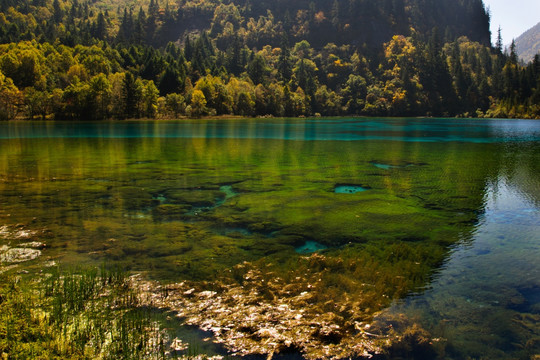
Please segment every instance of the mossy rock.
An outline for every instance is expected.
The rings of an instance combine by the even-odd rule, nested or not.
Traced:
[[[284,188],[283,184],[282,184],[280,179],[276,178],[269,177],[262,179],[258,180],[254,180],[250,179],[250,180],[243,181],[234,185],[234,189],[240,193],[248,192],[267,192],[278,191]]]
[[[246,227],[249,231],[254,232],[266,234],[276,231],[280,229],[279,225],[271,221],[259,221],[250,224]]]
[[[225,194],[219,190],[193,189],[170,189],[162,192],[167,201],[173,204],[188,204],[197,207],[211,207],[216,205],[217,200],[225,198]]]
[[[230,222],[234,220],[235,225],[242,225],[253,232],[266,233],[279,230],[281,235],[296,235],[309,239],[314,239],[328,246],[339,246],[351,242],[379,241],[383,239],[400,239],[406,241],[430,240],[430,236],[444,233],[445,238],[453,235],[446,226],[450,214],[443,212],[435,212],[416,206],[416,199],[403,198],[379,191],[372,191],[353,194],[336,194],[326,191],[296,191],[292,195],[290,191],[266,193],[246,193],[236,199],[234,203],[215,210],[210,216],[219,222]],[[425,234],[427,228],[433,231]]]
[[[128,210],[139,210],[147,208],[154,206],[160,202],[155,201],[149,192],[142,188],[130,186],[120,187],[115,193],[115,196],[118,201],[122,203],[124,208]]]
[[[184,215],[191,210],[192,206],[188,204],[183,204],[179,205],[175,204],[163,204],[159,205],[152,209],[152,215],[154,220],[158,221],[162,221],[181,220]]]
[[[281,252],[287,252],[291,253],[294,251],[294,247],[290,245],[284,243],[271,238],[264,238],[260,239],[257,239],[251,243],[241,247],[257,257],[262,257],[272,255]]]
[[[148,255],[154,258],[159,257],[164,257],[184,254],[192,250],[193,246],[183,241],[173,240],[171,241],[163,242],[160,244],[156,244],[148,249]]]

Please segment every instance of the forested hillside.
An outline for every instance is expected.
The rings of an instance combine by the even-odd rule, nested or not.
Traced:
[[[525,68],[519,65],[515,51],[504,55],[500,38],[495,49],[490,47],[489,17],[481,0],[311,0],[183,0],[167,2],[163,0],[136,1],[132,0],[5,0],[0,3],[0,118],[33,117],[64,119],[86,119],[195,116],[234,114],[248,116],[346,115],[540,117],[540,64],[538,58]]]

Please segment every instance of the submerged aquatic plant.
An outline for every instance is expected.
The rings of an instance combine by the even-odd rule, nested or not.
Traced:
[[[41,358],[120,359],[164,359],[167,351],[168,333],[162,329],[158,320],[158,314],[153,308],[140,306],[139,293],[130,283],[128,274],[118,269],[103,268],[60,270],[56,268],[44,278],[24,277],[2,274],[0,293],[0,353],[5,354],[11,359]]]
[[[141,281],[138,286],[146,293],[145,302],[175,311],[189,325],[194,325],[213,333],[216,341],[223,344],[234,355],[264,354],[270,358],[275,354],[281,353],[298,352],[308,359],[332,359],[370,357],[376,354],[409,353],[420,351],[434,353],[429,334],[411,320],[401,315],[389,315],[381,312],[393,298],[401,296],[409,287],[399,274],[404,264],[398,261],[388,265],[371,257],[356,253],[357,258],[342,251],[340,257],[317,254],[298,258],[297,263],[289,269],[265,262],[239,264],[232,268],[228,274],[213,282],[198,283],[189,281],[164,286],[156,283]]]

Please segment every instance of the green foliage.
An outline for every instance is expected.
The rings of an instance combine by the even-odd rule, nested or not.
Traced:
[[[9,120],[14,118],[17,114],[18,106],[20,101],[22,101],[22,95],[11,79],[7,77],[0,70],[0,120]]]
[[[261,55],[257,54],[253,58],[248,65],[247,70],[248,74],[255,85],[256,84],[262,84],[266,79],[268,73],[271,70],[267,67],[265,59]]]
[[[257,4],[232,2],[226,4],[215,0],[185,1],[173,5],[151,0],[141,2],[101,0],[87,3],[70,0],[38,1],[3,2],[0,7],[0,70],[4,76],[0,109],[0,119],[11,119],[17,116],[64,119],[92,119],[178,116],[182,111],[159,105],[158,95],[179,94],[188,99],[189,115],[221,114],[291,116],[320,114],[325,115],[432,116],[486,116],[537,117],[539,80],[537,66],[519,64],[514,47],[508,55],[502,52],[502,39],[498,39],[496,48],[490,48],[489,16],[481,1],[441,1],[435,6],[419,0],[370,2],[361,0],[297,2],[260,0]],[[203,107],[199,94],[192,105],[192,83],[201,90],[207,103]]]
[[[195,117],[199,117],[205,113],[206,107],[207,102],[204,93],[200,90],[196,89],[191,93],[190,112],[191,116]]]
[[[165,99],[165,104],[167,111],[171,114],[173,118],[178,118],[178,116],[184,112],[185,108],[185,100],[183,96],[179,94],[173,93],[167,95]]]

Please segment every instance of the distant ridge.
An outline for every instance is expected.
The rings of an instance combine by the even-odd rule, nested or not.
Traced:
[[[540,21],[538,24],[531,28],[515,39],[516,50],[520,59],[526,63],[527,63],[533,60],[536,54],[540,53]]]

